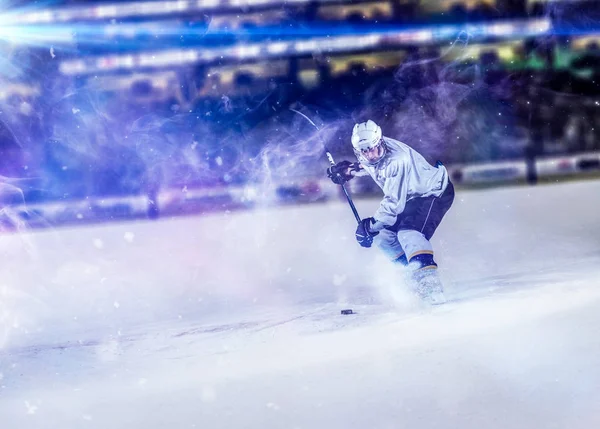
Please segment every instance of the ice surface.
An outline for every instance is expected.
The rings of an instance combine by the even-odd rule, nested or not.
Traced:
[[[1,237],[0,248],[3,258],[0,275],[0,414],[3,428],[367,428],[600,428],[600,181],[555,185],[458,192],[455,205],[432,240],[451,303],[430,309],[422,308],[404,289],[398,268],[388,263],[373,249],[361,249],[354,241],[354,219],[344,202],[148,222],[115,224]],[[358,202],[359,213],[369,216],[377,207],[377,199]],[[340,316],[342,308],[352,308],[360,314]]]

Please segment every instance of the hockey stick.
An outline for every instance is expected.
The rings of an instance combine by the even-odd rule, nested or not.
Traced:
[[[357,223],[361,224],[361,219],[351,197],[344,184],[340,184],[341,187],[344,193],[351,208]],[[335,165],[335,162],[331,153],[326,146],[320,134],[319,135],[320,141],[323,145],[326,155],[331,165]],[[321,131],[317,125],[313,121],[300,111],[290,108],[294,112],[302,116],[303,117],[320,132]]]

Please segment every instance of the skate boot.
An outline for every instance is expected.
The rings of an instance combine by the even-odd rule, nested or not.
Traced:
[[[421,300],[431,305],[440,305],[446,303],[447,301],[444,294],[442,284],[438,274],[437,267],[433,266],[421,268],[414,271],[412,275],[415,291]]]

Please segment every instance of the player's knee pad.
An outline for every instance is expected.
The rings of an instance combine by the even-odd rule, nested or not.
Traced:
[[[395,233],[384,229],[378,234],[377,239],[377,243],[380,248],[384,250],[390,250],[394,249],[398,254],[402,249],[399,248],[399,243],[397,237]]]
[[[433,249],[430,242],[426,239],[424,235],[418,231],[414,230],[400,230],[397,235],[401,248],[408,256],[409,263],[413,257],[422,253],[433,253]]]
[[[395,262],[399,257],[405,253],[400,244],[398,240],[395,232],[390,231],[383,229],[377,237],[376,243],[379,248],[386,256],[386,257]]]

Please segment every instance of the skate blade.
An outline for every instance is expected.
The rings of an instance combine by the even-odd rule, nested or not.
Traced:
[[[434,292],[429,295],[428,296],[423,298],[424,301],[431,305],[441,305],[447,303],[447,300],[443,292]]]

